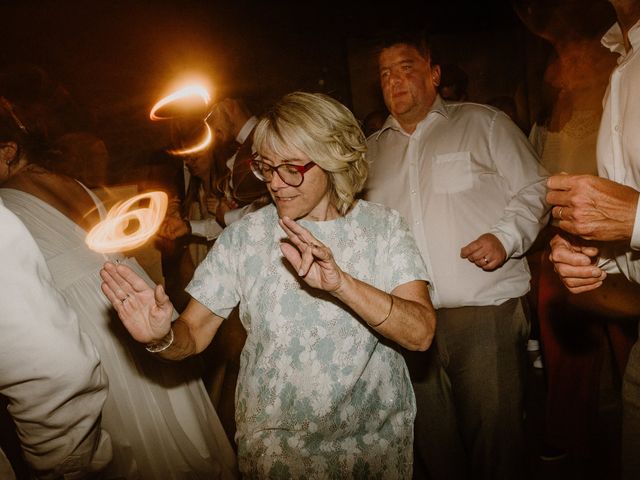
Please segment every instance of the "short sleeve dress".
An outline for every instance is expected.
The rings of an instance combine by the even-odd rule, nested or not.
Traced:
[[[276,208],[270,204],[227,228],[197,270],[187,290],[193,298],[216,314],[226,318],[234,306],[240,303],[240,318],[247,331],[247,339],[242,354],[236,394],[236,418],[239,467],[245,478],[411,478],[415,400],[406,365],[396,345],[377,334],[352,312],[329,294],[309,287],[300,280],[281,253],[279,245],[287,237],[279,226]],[[358,201],[347,215],[326,222],[298,221],[332,250],[339,266],[354,277],[387,292],[402,284],[416,280],[428,280],[426,270],[409,229],[398,213],[378,204]],[[380,312],[381,320],[387,312]]]

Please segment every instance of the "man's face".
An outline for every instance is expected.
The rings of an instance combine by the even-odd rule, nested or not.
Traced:
[[[207,149],[206,151],[184,158],[184,162],[188,169],[191,175],[198,177],[204,181],[208,181],[210,172],[211,164],[211,154]]]
[[[211,125],[213,128],[216,140],[224,144],[233,141],[235,138],[234,126],[232,121],[223,105],[217,105],[214,109],[211,116]]]
[[[437,95],[437,87],[440,81],[440,69],[438,65],[432,68],[429,59],[422,56],[415,47],[404,44],[397,44],[387,48],[383,49],[379,56],[379,72],[383,94],[387,107],[391,113],[403,126],[406,124],[415,126],[429,111]]]

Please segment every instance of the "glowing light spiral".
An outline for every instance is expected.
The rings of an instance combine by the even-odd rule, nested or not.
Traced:
[[[150,119],[153,121],[170,119],[176,117],[173,115],[158,115],[158,111],[162,108],[172,104],[175,106],[180,104],[180,102],[187,103],[196,99],[200,99],[202,102],[205,108],[209,106],[211,99],[210,95],[206,88],[200,85],[189,85],[178,90],[159,100],[152,108],[150,114]]]
[[[139,194],[125,201],[119,202],[110,209],[105,219],[92,228],[84,240],[90,249],[99,253],[110,253],[121,252],[134,249],[142,245],[156,233],[164,218],[167,210],[168,198],[167,193],[158,191]],[[149,203],[147,207],[138,207],[139,202],[148,199]]]
[[[192,145],[181,148],[168,150],[168,152],[174,155],[190,155],[204,151],[211,144],[213,137],[212,132],[206,120],[210,112],[209,107],[211,100],[210,95],[206,88],[198,84],[184,87],[172,93],[158,101],[151,110],[150,115],[150,119],[154,121],[159,120],[167,120],[178,118],[186,112],[203,111],[203,139]]]

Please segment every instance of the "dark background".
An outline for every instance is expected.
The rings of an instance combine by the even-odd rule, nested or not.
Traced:
[[[352,108],[358,119],[382,105],[371,42],[377,31],[400,26],[426,26],[442,60],[460,65],[470,75],[469,98],[483,103],[497,94],[515,97],[524,127],[529,124],[549,49],[543,40],[530,34],[517,17],[509,0],[478,1],[442,0],[437,1],[341,2],[271,2],[183,0],[179,1],[56,1],[17,1],[0,5],[1,30],[0,66],[24,62],[39,64],[64,85],[86,114],[84,128],[95,131],[106,140],[113,159],[112,177],[116,179],[168,141],[168,125],[147,120],[150,107],[183,79],[197,77],[208,82],[215,99],[234,94],[247,98],[257,111],[286,92],[298,89],[327,92]],[[559,3],[553,0],[534,0],[540,5]]]

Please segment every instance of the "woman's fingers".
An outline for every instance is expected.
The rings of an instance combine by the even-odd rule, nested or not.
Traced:
[[[318,253],[325,246],[313,236],[308,230],[301,226],[296,222],[287,217],[284,217],[279,220],[281,226],[294,245],[302,252],[308,249]]]
[[[150,289],[149,285],[137,274],[129,267],[123,264],[116,265],[116,270],[120,277],[123,281],[124,279],[125,285],[129,286],[136,292],[141,292]]]
[[[120,299],[115,292],[112,286],[115,282],[111,278],[107,271],[101,270],[101,277],[103,281],[101,285],[101,289],[110,302],[115,306],[120,303]]]
[[[108,268],[103,268],[100,273],[104,285],[103,290],[114,306],[118,306],[131,295],[133,295],[133,290],[127,286],[126,282],[122,280],[114,269]]]

